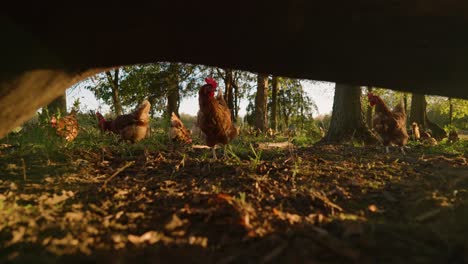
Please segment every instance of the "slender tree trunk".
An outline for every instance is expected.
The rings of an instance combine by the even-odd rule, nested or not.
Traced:
[[[448,98],[449,102],[449,125],[452,126],[453,116],[453,107],[452,98],[450,97]]]
[[[114,75],[113,77],[110,71],[105,72],[109,83],[110,83],[112,90],[113,107],[116,115],[121,115],[123,114],[123,110],[119,94],[119,69],[114,70]]]
[[[61,115],[65,115],[67,112],[67,108],[66,93],[63,94],[55,99],[48,105],[47,104],[47,109],[50,115],[60,112]]]
[[[257,83],[258,83],[257,87],[257,91],[255,99],[255,128],[263,132],[267,130],[267,106],[268,84],[268,75],[264,74],[258,74]]]
[[[235,123],[237,121],[239,108],[239,103],[240,99],[239,94],[239,89],[237,85],[238,84],[233,83],[234,93],[234,103],[233,110]]]
[[[277,100],[279,85],[278,77],[276,76],[275,75],[272,79],[272,94],[271,113],[271,128],[275,130],[276,132],[277,128],[277,104],[278,104]]]
[[[330,127],[326,135],[322,141],[327,142],[336,142],[340,143],[345,141],[356,140],[366,143],[375,143],[378,141],[375,137],[369,130],[365,123],[363,114],[361,109],[361,90],[359,86],[354,86],[336,83],[334,101]]]
[[[367,103],[366,120],[366,121],[368,128],[372,128],[373,126],[373,107],[368,104]],[[368,91],[369,93],[373,91],[373,87],[369,86],[368,89]]]

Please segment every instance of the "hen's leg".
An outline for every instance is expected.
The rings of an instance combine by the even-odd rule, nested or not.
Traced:
[[[385,151],[388,155],[389,151],[389,146],[385,146]]]
[[[212,147],[213,159],[216,160],[217,160],[216,151],[215,150],[215,146]]]
[[[404,147],[402,146],[401,145],[400,149],[403,155],[406,155],[405,150],[404,152]]]
[[[227,159],[228,158],[227,151],[227,145],[224,145],[224,159]]]

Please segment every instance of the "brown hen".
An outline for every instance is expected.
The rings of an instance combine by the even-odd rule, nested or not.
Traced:
[[[374,129],[378,134],[382,142],[385,147],[387,154],[389,151],[389,145],[394,144],[399,146],[404,155],[404,150],[403,148],[407,143],[409,137],[406,128],[406,113],[402,101],[394,107],[393,112],[388,108],[383,100],[378,96],[368,92],[368,99],[371,106],[375,106],[375,114],[373,119],[373,123]]]
[[[110,131],[121,136],[122,139],[131,141],[133,143],[137,142],[145,138],[148,132],[149,128],[149,113],[151,106],[148,100],[144,100],[137,108],[136,110],[129,114],[121,115],[117,116],[114,120],[107,120],[99,113],[95,113],[99,121],[99,128],[103,131]]]
[[[192,142],[191,136],[191,132],[185,127],[183,123],[177,116],[173,111],[171,118],[171,125],[170,129],[169,134],[170,139],[174,142],[179,142],[187,144],[191,144]]]
[[[72,109],[72,112],[68,115],[59,119],[58,119],[54,116],[53,115],[50,121],[51,125],[56,131],[57,135],[63,138],[65,138],[66,141],[70,142],[74,140],[77,136],[79,131],[79,125],[76,116],[76,111]]]
[[[211,78],[205,78],[206,84],[201,87],[199,91],[199,109],[197,118],[198,126],[205,135],[205,140],[207,145],[213,149],[213,158],[216,159],[216,154],[214,148],[216,144],[222,144],[225,146],[238,135],[238,129],[233,124],[231,118],[231,113],[222,95],[221,89],[218,92],[218,96],[214,96],[217,86],[217,84],[215,80]]]

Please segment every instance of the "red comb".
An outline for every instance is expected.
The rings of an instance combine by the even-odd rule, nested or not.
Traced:
[[[374,97],[373,93],[369,92],[367,95],[369,99],[373,97]]]
[[[213,88],[214,89],[218,88],[217,87],[217,83],[213,78],[207,77],[209,78],[205,78],[205,82],[209,85],[211,85]]]

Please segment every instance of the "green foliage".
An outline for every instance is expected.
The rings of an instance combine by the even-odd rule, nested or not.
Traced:
[[[182,97],[194,94],[203,81],[202,74],[204,74],[205,68],[196,65],[176,63],[172,63],[160,62],[162,63],[127,66],[120,68],[119,87],[119,96],[123,106],[129,109],[133,109],[138,104],[145,99],[148,99],[152,105],[151,111],[152,115],[163,113],[166,109],[167,97],[173,86],[174,82]],[[104,72],[92,77],[85,81],[85,88],[93,92],[96,97],[109,105],[113,106],[112,91],[112,86]]]
[[[443,127],[449,128],[449,116],[450,102],[447,97],[433,96],[427,96],[427,115],[429,119]],[[468,130],[468,100],[458,99],[451,99],[453,106],[453,114],[452,127],[461,129]]]
[[[318,129],[313,120],[313,114],[319,111],[314,101],[308,96],[307,96],[299,79],[293,79],[280,77],[278,78],[279,86],[277,107],[278,127],[280,131],[284,131],[290,128],[309,131],[311,129]],[[254,103],[255,93],[248,96],[249,103],[247,104],[246,115],[243,120],[252,127],[255,119],[255,108]],[[270,94],[268,98],[268,111],[270,112],[272,103],[271,91],[271,87],[269,88]],[[268,117],[271,117],[271,113],[268,112]],[[271,81],[268,83],[271,85]]]

